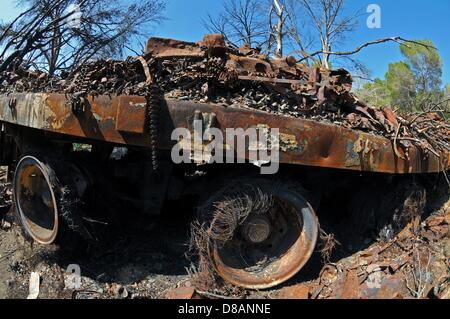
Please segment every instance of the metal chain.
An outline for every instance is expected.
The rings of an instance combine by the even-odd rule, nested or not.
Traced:
[[[159,167],[158,156],[158,131],[159,111],[161,99],[161,93],[159,87],[155,84],[151,84],[149,88],[149,93],[147,98],[148,112],[149,127],[150,141],[151,150],[152,164],[153,171],[157,171]]]

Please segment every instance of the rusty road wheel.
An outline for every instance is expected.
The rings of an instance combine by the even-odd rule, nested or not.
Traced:
[[[293,188],[282,184],[276,184],[261,180],[253,180],[232,186],[212,200],[210,208],[214,211],[209,230],[211,237],[209,241],[209,257],[218,275],[228,282],[241,287],[252,289],[263,289],[276,286],[286,281],[292,277],[304,266],[311,256],[315,247],[318,233],[318,222],[315,214],[311,206],[300,193]]]
[[[93,200],[87,196],[91,193],[89,189],[89,179],[87,175],[72,163],[61,158],[57,161],[44,160],[34,156],[24,156],[17,165],[14,177],[13,190],[15,209],[25,234],[40,244],[47,245],[57,242],[66,248],[75,249],[82,244],[81,240],[93,240],[94,229],[85,220],[86,216],[85,211],[86,203]]]
[[[13,189],[14,193],[14,203],[22,225],[26,233],[33,238],[36,242],[46,245],[50,244],[54,242],[58,234],[59,217],[57,201],[57,194],[55,194],[54,180],[55,178],[54,173],[51,168],[32,156],[25,156],[19,162],[15,172]]]

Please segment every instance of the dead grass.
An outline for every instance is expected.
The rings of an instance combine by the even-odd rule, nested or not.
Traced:
[[[216,273],[211,252],[214,247],[221,248],[234,238],[237,229],[246,219],[251,213],[268,214],[270,209],[273,205],[273,197],[265,193],[258,188],[248,184],[243,184],[237,192],[235,187],[228,187],[220,192],[199,209],[199,219],[191,224],[190,257],[197,256],[197,260],[193,261],[189,271],[196,286],[206,290],[213,288],[222,288],[226,285],[219,277]]]
[[[319,253],[321,254],[322,261],[325,265],[326,264],[330,263],[330,259],[333,253],[337,246],[342,244],[336,239],[336,238],[334,234],[329,234],[325,232],[321,227],[320,229],[319,238],[320,240],[318,245],[319,249]]]

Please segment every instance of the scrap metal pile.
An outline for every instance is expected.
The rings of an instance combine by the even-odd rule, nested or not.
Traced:
[[[217,103],[228,107],[249,108],[272,113],[327,122],[384,136],[393,140],[398,157],[404,158],[408,156],[407,151],[412,143],[422,149],[426,155],[430,152],[438,156],[440,152],[450,151],[450,126],[443,117],[433,113],[426,113],[418,115],[397,115],[390,108],[375,109],[366,105],[352,93],[352,77],[345,69],[325,70],[317,68],[311,68],[299,63],[292,57],[273,59],[261,54],[257,50],[246,47],[235,49],[226,45],[222,35],[207,35],[201,42],[193,43],[157,38],[149,39],[144,57],[130,58],[125,61],[101,60],[81,66],[70,74],[64,73],[57,77],[33,70],[21,69],[0,74],[0,93],[21,92],[62,92],[66,93],[98,95],[103,94],[150,95],[150,83],[156,84],[164,94],[166,99],[188,100],[203,103]],[[398,152],[401,147],[404,151]]]
[[[450,208],[448,202],[442,209],[422,222],[417,218],[401,231],[392,242],[377,242],[366,249],[335,263],[325,265],[316,280],[287,287],[280,290],[276,297],[283,299],[399,299],[417,298],[450,299],[450,294]]]

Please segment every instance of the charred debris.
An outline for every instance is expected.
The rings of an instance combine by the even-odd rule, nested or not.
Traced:
[[[291,56],[280,59],[273,59],[260,53],[257,49],[246,47],[237,49],[227,46],[222,35],[207,35],[198,44],[168,39],[153,38],[148,41],[145,55],[135,58],[129,58],[124,61],[100,60],[82,65],[70,73],[64,72],[57,76],[51,76],[46,73],[21,67],[5,71],[0,76],[0,93],[18,93],[27,92],[64,93],[78,96],[83,95],[135,95],[148,96],[154,93],[155,85],[166,99],[188,100],[200,103],[213,103],[235,108],[245,108],[284,116],[304,118],[329,123],[386,137],[392,141],[396,150],[400,147],[406,150],[413,144],[421,149],[425,155],[430,152],[439,157],[440,152],[450,151],[450,126],[441,114],[429,112],[414,114],[396,114],[391,108],[376,109],[367,105],[356,97],[352,91],[352,75],[344,69],[327,70],[299,63]],[[397,156],[404,158],[397,150]]]

